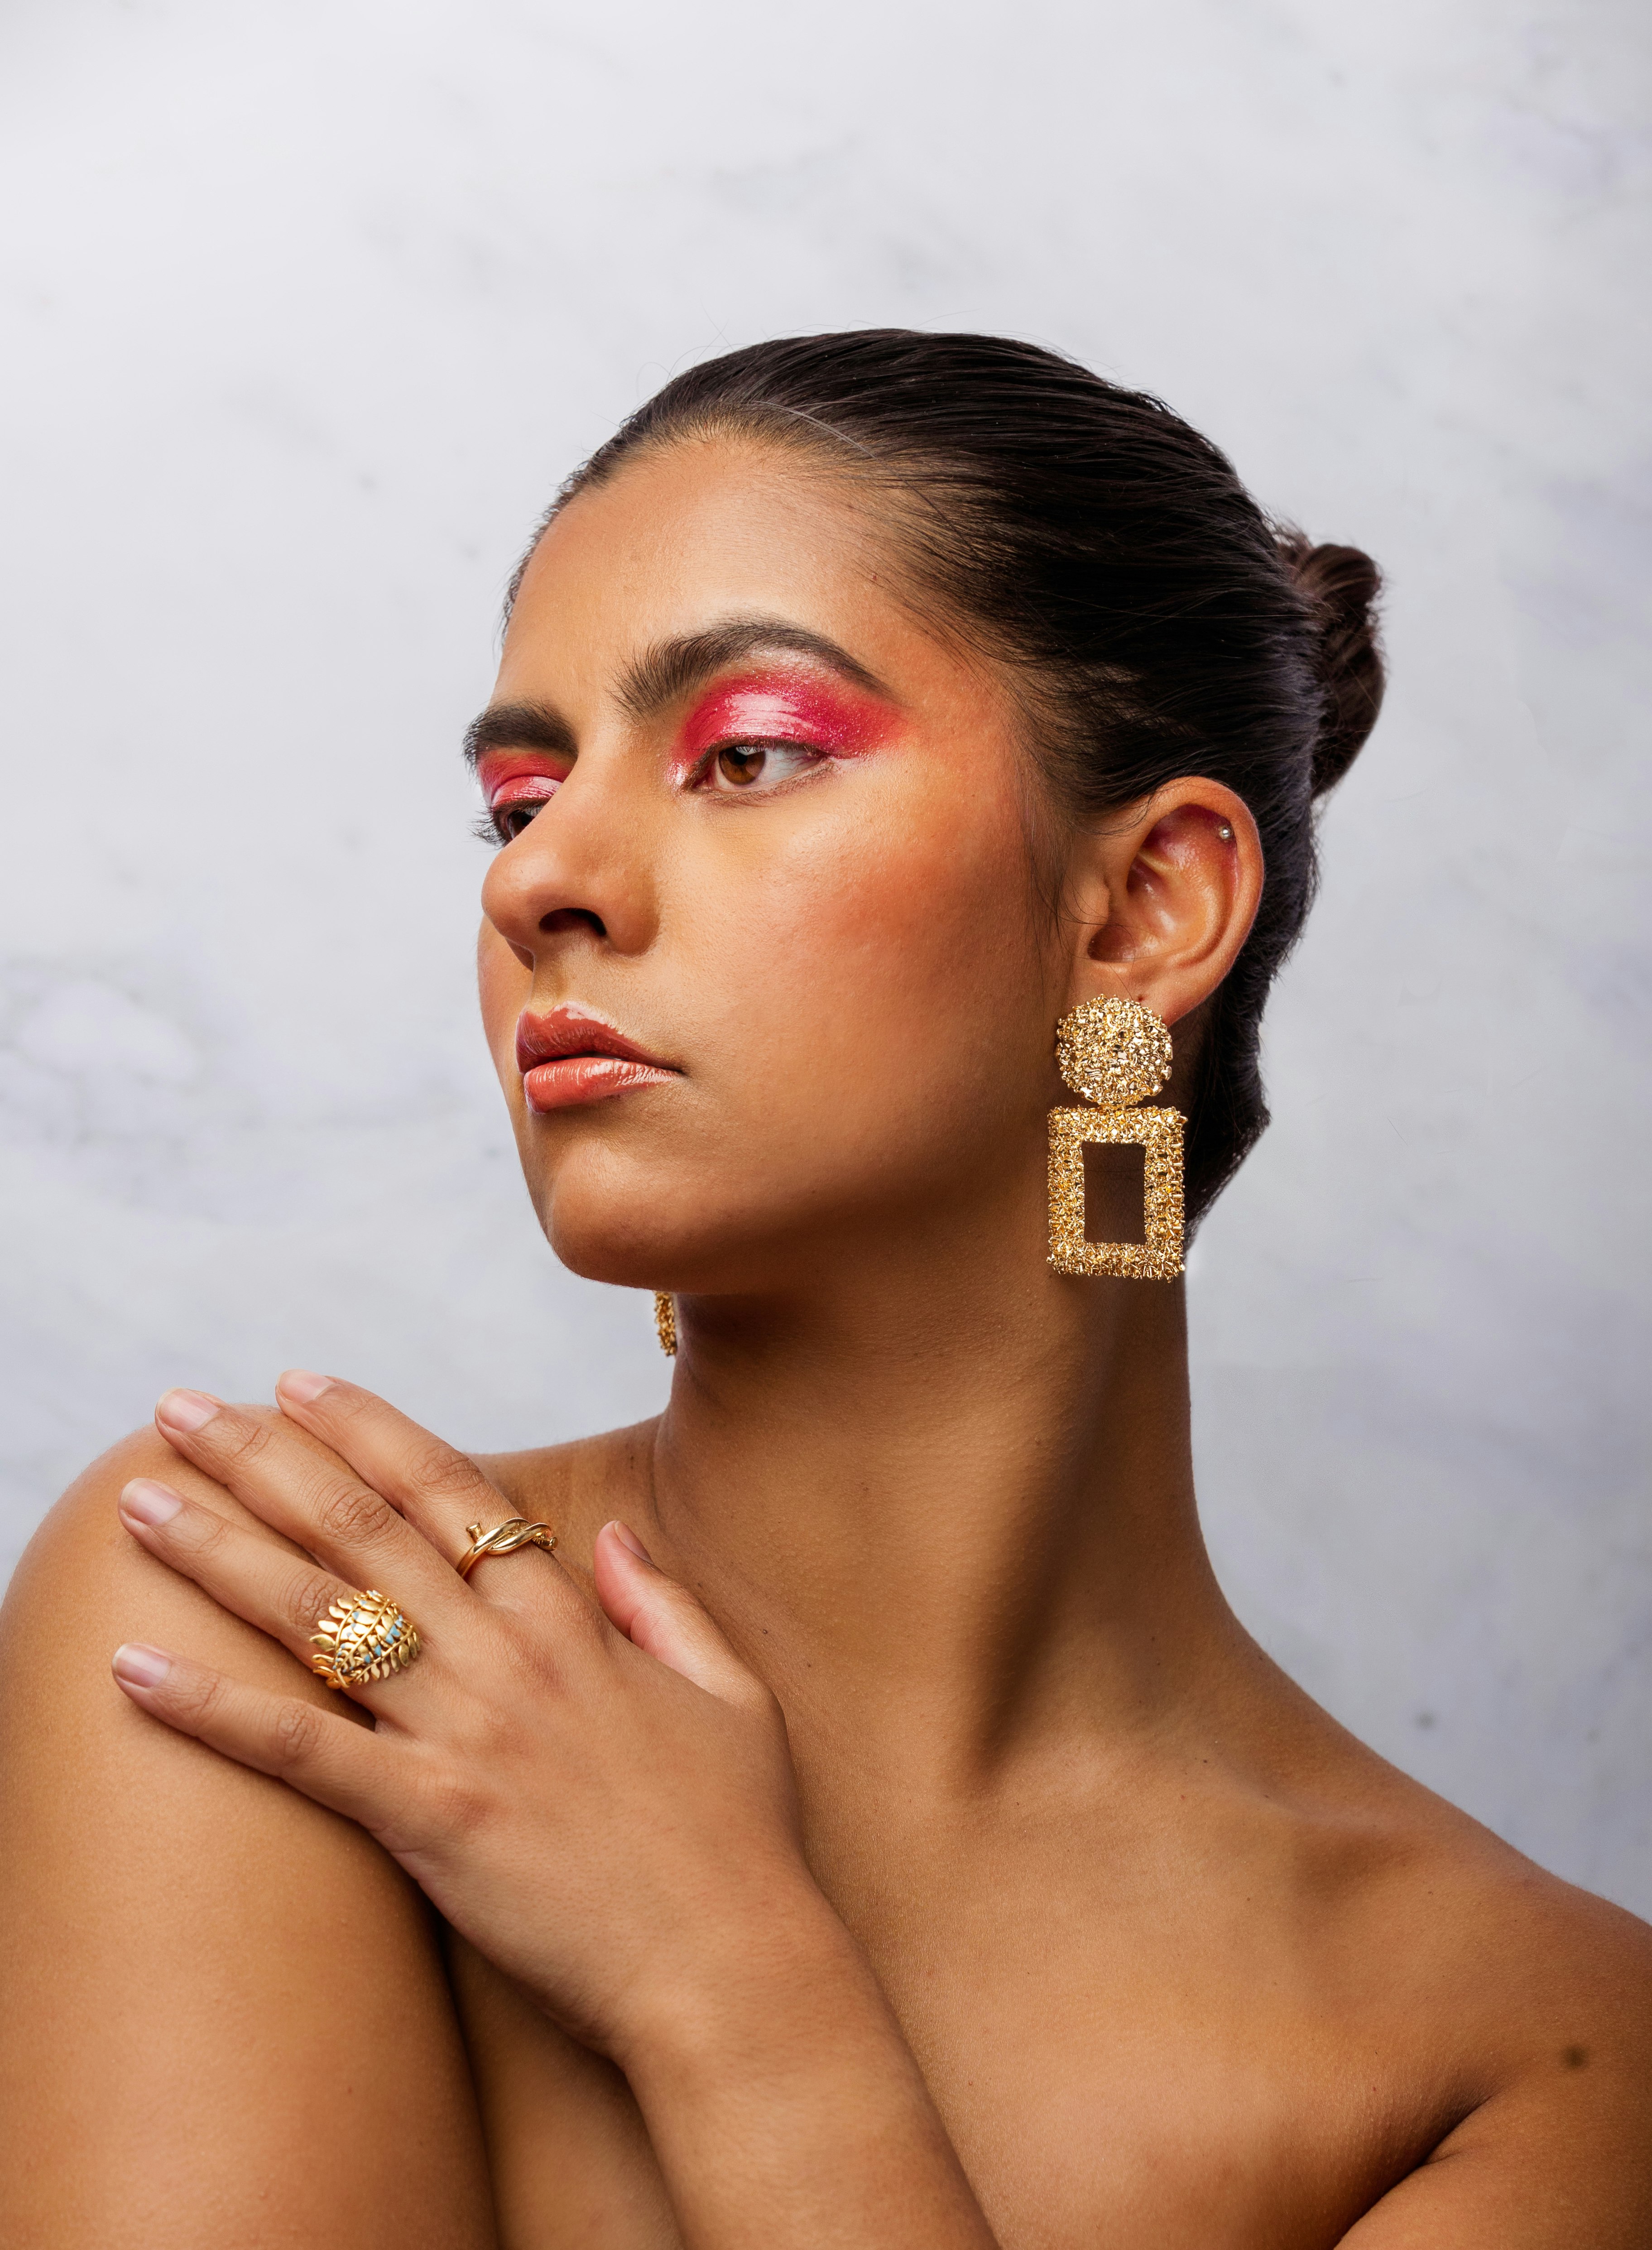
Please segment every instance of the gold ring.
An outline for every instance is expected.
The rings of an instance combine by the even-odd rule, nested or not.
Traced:
[[[310,1641],[321,1653],[310,1660],[313,1669],[334,1690],[364,1681],[387,1679],[411,1663],[420,1653],[419,1634],[394,1602],[376,1590],[369,1589],[334,1602]]]
[[[556,1536],[547,1523],[527,1522],[517,1516],[484,1534],[479,1521],[466,1526],[471,1544],[455,1565],[459,1576],[466,1580],[478,1562],[487,1555],[506,1555],[531,1544],[550,1552],[557,1544]]]

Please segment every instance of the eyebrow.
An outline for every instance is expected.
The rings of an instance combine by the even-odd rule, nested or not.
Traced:
[[[633,718],[646,719],[732,663],[764,652],[799,654],[811,658],[864,690],[889,701],[889,691],[873,673],[836,643],[823,635],[776,618],[759,615],[731,618],[694,633],[663,640],[631,663],[622,676],[619,692],[622,703]]]
[[[802,655],[818,662],[862,690],[890,701],[890,691],[869,669],[829,638],[776,618],[749,616],[727,618],[696,632],[664,639],[627,665],[617,688],[620,703],[633,719],[645,720],[730,665],[765,652]],[[554,707],[531,701],[491,705],[467,728],[464,742],[465,758],[473,768],[485,752],[499,749],[532,749],[569,758],[576,753],[573,728]]]
[[[528,701],[490,705],[466,728],[463,744],[463,756],[473,770],[485,753],[499,749],[537,749],[570,759],[576,750],[573,729],[554,708]]]

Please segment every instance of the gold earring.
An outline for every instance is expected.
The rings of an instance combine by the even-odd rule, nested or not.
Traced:
[[[1060,1020],[1056,1032],[1056,1059],[1063,1080],[1092,1108],[1053,1109],[1049,1115],[1049,1263],[1062,1274],[1174,1280],[1183,1272],[1184,1203],[1183,1172],[1185,1119],[1175,1108],[1135,1107],[1160,1088],[1171,1072],[1172,1044],[1168,1027],[1138,1000],[1113,997],[1082,1004]],[[1084,1149],[1088,1143],[1139,1145],[1144,1149],[1144,1243],[1091,1243],[1086,1239]]]
[[[668,1356],[676,1356],[678,1341],[673,1298],[667,1293],[655,1292],[654,1301],[657,1332],[661,1349]]]

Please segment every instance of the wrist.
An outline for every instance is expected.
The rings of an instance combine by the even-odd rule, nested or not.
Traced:
[[[809,1883],[780,1898],[765,1897],[763,1919],[716,1970],[685,1977],[616,2058],[625,2069],[671,2196],[685,2243],[733,2250],[761,2250],[777,2240],[871,2250],[920,2241],[938,2250],[995,2250],[994,2240],[909,2047],[866,1958],[821,1893]]]
[[[610,2050],[642,2100],[647,2088],[671,2100],[713,2085],[728,2071],[748,2072],[764,2056],[774,2068],[789,2046],[814,2046],[822,2022],[885,2009],[870,1967],[837,1915],[804,1870],[795,1880],[765,1887],[761,1908],[678,1963],[671,1975],[657,1981]]]

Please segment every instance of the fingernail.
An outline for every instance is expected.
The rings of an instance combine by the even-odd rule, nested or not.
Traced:
[[[276,1388],[279,1395],[290,1398],[297,1404],[309,1404],[332,1385],[333,1378],[300,1369],[288,1370],[279,1377]]]
[[[120,1495],[120,1507],[121,1515],[146,1526],[157,1527],[169,1522],[178,1513],[183,1504],[180,1496],[164,1485],[154,1480],[140,1479],[127,1484]]]
[[[157,1419],[163,1426],[188,1434],[198,1431],[220,1411],[221,1402],[207,1394],[187,1389],[175,1389],[163,1395],[155,1411]]]
[[[608,1527],[625,1547],[635,1555],[644,1561],[651,1563],[652,1559],[645,1548],[633,1532],[623,1523],[615,1519]]]
[[[147,1690],[157,1687],[171,1670],[171,1659],[162,1650],[150,1645],[127,1644],[118,1648],[113,1660],[113,1669],[117,1678],[126,1684]]]

